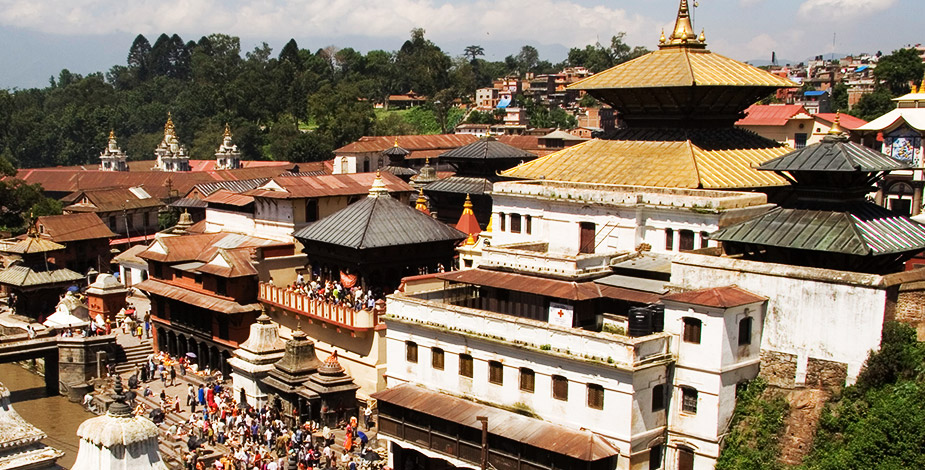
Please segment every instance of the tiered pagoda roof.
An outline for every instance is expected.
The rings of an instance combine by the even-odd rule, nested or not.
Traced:
[[[758,170],[776,173],[792,182],[795,198],[784,205],[745,222],[724,228],[710,235],[710,239],[722,241],[727,252],[761,260],[833,269],[879,273],[895,271],[904,260],[925,249],[925,226],[865,200],[875,182],[889,171],[910,168],[904,163],[849,141],[841,134],[837,118],[833,131],[820,142],[764,163]]]
[[[776,142],[734,127],[750,105],[778,89],[799,86],[794,82],[707,50],[704,32],[696,35],[691,24],[687,0],[681,0],[674,30],[669,37],[661,36],[658,50],[572,84],[569,88],[584,91],[615,108],[627,126],[604,135],[604,141],[592,140],[523,164],[502,173],[506,177],[529,179],[550,179],[577,182],[668,187],[728,189],[785,186],[786,180],[774,174],[763,175],[753,169],[760,163],[782,155],[791,149]]]

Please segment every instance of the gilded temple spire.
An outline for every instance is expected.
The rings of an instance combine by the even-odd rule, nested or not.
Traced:
[[[681,0],[675,26],[671,35],[664,42],[660,37],[659,48],[674,47],[693,47],[702,48],[706,46],[705,41],[705,35],[702,31],[699,37],[694,31],[691,21],[688,0]]]

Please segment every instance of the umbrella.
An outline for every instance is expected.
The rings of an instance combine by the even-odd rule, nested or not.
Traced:
[[[198,356],[195,353],[191,352],[187,352],[186,355],[187,357],[191,358],[195,358]]]
[[[68,287],[67,291],[72,292],[77,292],[80,290],[78,286],[74,285]]]

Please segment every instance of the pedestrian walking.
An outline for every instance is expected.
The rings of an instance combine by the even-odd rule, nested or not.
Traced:
[[[169,376],[170,386],[172,386],[176,385],[175,380],[176,382],[176,370],[175,366],[171,365],[169,368]]]

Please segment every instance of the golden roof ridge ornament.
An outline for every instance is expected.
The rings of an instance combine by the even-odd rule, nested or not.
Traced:
[[[225,124],[224,134],[223,132],[223,137],[232,137],[232,133],[231,133],[229,124],[227,121]]]
[[[827,135],[833,135],[837,136],[844,135],[845,133],[840,124],[840,111],[837,111],[835,118],[831,127]]]
[[[168,111],[168,118],[164,128],[165,132],[165,135],[173,136],[175,137],[176,136],[174,123],[172,121],[172,116],[170,111]]]
[[[704,31],[699,36],[694,32],[690,17],[690,12],[688,0],[680,0],[679,10],[674,29],[671,35],[664,42],[660,39],[659,44],[660,48],[678,47],[695,48],[706,48]]]

